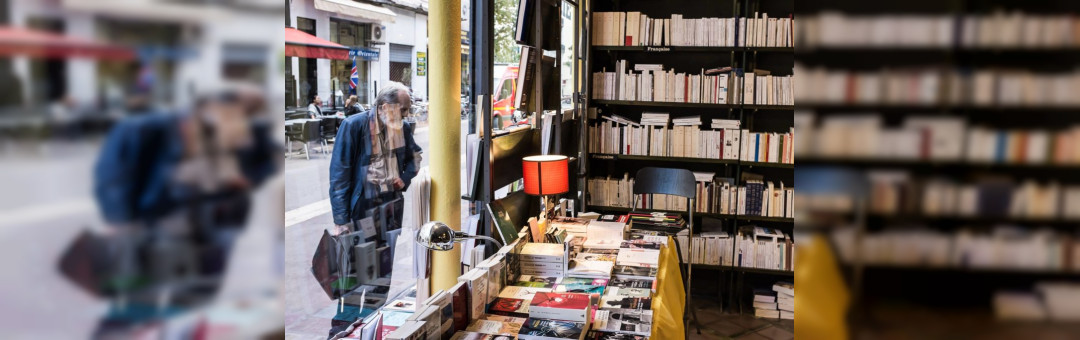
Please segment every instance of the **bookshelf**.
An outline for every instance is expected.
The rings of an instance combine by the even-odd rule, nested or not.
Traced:
[[[661,64],[665,70],[696,75],[702,70],[727,66],[752,74],[753,69],[768,71],[775,76],[791,76],[794,71],[795,47],[733,46],[617,46],[595,45],[586,43],[588,53],[586,75],[614,70],[617,62],[623,59],[631,68],[638,64]],[[723,104],[683,102],[602,99],[593,92],[593,77],[585,77],[587,94],[584,99],[586,111],[580,122],[582,141],[589,142],[589,127],[606,115],[618,115],[637,122],[643,112],[667,112],[672,120],[680,117],[701,116],[704,130],[712,119],[739,120],[741,128],[756,132],[787,132],[794,124],[794,105],[764,105],[731,100]],[[584,146],[579,157],[582,164],[580,177],[586,180],[603,177],[621,178],[625,172],[632,176],[641,168],[649,166],[669,167],[714,173],[716,177],[735,178],[740,185],[743,173],[751,172],[763,176],[765,181],[794,186],[794,164],[746,161],[734,159],[654,156],[593,153]],[[734,0],[707,2],[688,0],[661,1],[641,0],[592,1],[589,12],[640,12],[650,18],[667,18],[679,13],[686,19],[705,18],[753,18],[755,13],[767,13],[770,18],[787,18],[794,13],[794,1]],[[717,298],[734,303],[723,303],[730,311],[754,313],[747,298],[751,295],[747,283],[771,286],[775,281],[793,281],[793,272],[753,268],[693,264],[691,268],[702,270],[711,282],[700,282],[692,286],[715,288]],[[701,231],[701,217],[722,220],[723,229],[734,236],[737,227],[751,225],[777,229],[794,238],[794,218],[694,212],[693,236]],[[630,212],[630,208],[588,204],[588,185],[581,185],[583,192],[582,210],[615,213]],[[639,208],[638,211],[660,211]],[[703,277],[695,275],[695,282]],[[671,211],[682,214],[686,211]]]
[[[1065,280],[1076,281],[1080,273],[1073,270],[972,268],[960,266],[938,267],[865,263],[858,259],[844,265],[855,306],[850,313],[854,332],[871,337],[882,333],[872,329],[888,315],[888,321],[909,322],[920,318],[888,309],[904,301],[897,309],[953,307],[993,316],[993,295],[1000,291],[1031,292],[1038,283]],[[1076,46],[1045,48],[964,46],[950,43],[940,47],[819,46],[799,51],[799,65],[841,72],[868,73],[900,69],[939,70],[948,76],[982,71],[1005,70],[1043,75],[1063,75],[1077,68],[1080,50]],[[1034,101],[1028,104],[980,105],[962,101],[938,100],[927,104],[871,102],[852,103],[834,102],[815,102],[797,99],[799,110],[813,113],[818,121],[835,116],[874,116],[882,118],[883,126],[896,127],[912,116],[944,116],[964,119],[968,125],[999,129],[1042,129],[1053,131],[1080,124],[1080,106],[1068,103],[1050,104],[1044,101]],[[974,163],[963,160],[950,161],[832,158],[799,158],[800,166],[854,170],[864,175],[871,171],[898,171],[908,174],[913,182],[942,178],[970,185],[984,178],[1006,178],[1016,183],[1030,179],[1043,183],[1078,184],[1076,165],[1004,163]],[[879,214],[858,212],[845,215],[846,221],[858,226],[861,237],[888,232],[940,232],[952,235],[965,229],[976,235],[988,235],[1004,225],[1013,227],[1025,236],[1044,228],[1053,233],[1052,239],[1076,238],[1080,221],[1060,218],[1039,218],[997,217],[985,215],[965,216],[927,216],[921,213]],[[818,1],[800,3],[798,15],[808,18],[825,12],[869,18],[877,16],[906,17],[948,16],[954,18],[990,14],[996,11],[1044,15],[1070,15],[1080,10],[1077,2],[1044,2],[949,0],[939,1],[917,0],[874,7],[870,3],[851,1],[829,3]],[[951,329],[958,335],[966,332]]]

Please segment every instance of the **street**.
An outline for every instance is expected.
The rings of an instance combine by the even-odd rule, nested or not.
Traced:
[[[284,276],[286,339],[325,339],[335,312],[335,305],[319,287],[311,274],[311,259],[324,229],[333,225],[329,200],[329,165],[331,156],[326,153],[312,153],[310,161],[294,153],[287,157],[285,163],[285,257]],[[421,166],[429,166],[429,128],[422,123],[414,133],[415,142],[425,151]],[[467,120],[461,120],[461,173],[463,184],[465,176],[465,137],[467,133]],[[467,216],[468,206],[462,206],[462,218]]]

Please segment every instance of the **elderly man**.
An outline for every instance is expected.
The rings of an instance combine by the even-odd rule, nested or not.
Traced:
[[[404,120],[411,108],[410,90],[400,83],[392,82],[380,90],[371,110],[355,114],[345,119],[339,127],[330,166],[330,185],[329,194],[334,222],[338,233],[349,231],[348,223],[368,217],[367,210],[389,203],[401,204],[402,192],[408,188],[412,178],[417,174],[421,150],[413,138],[414,124]],[[401,226],[401,214],[395,214],[394,219],[385,222]],[[385,242],[391,240],[385,235],[379,235],[378,240]]]

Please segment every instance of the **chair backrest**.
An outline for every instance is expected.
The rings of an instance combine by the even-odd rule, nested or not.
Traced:
[[[320,127],[321,122],[312,120],[304,122],[304,130],[302,139],[307,142],[319,140],[320,136]]]
[[[639,170],[634,178],[633,194],[663,194],[674,195],[694,199],[696,198],[696,185],[695,178],[692,172],[685,169],[647,167]]]
[[[323,118],[319,123],[320,129],[323,136],[331,134],[336,134],[336,119],[330,118]]]

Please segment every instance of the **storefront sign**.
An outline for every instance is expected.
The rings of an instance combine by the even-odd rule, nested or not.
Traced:
[[[417,76],[426,76],[426,52],[416,52],[417,56],[416,65]]]
[[[378,50],[374,50],[362,48],[354,49],[349,51],[349,57],[359,57],[364,60],[369,61],[375,61],[379,60],[379,56],[380,52]]]

